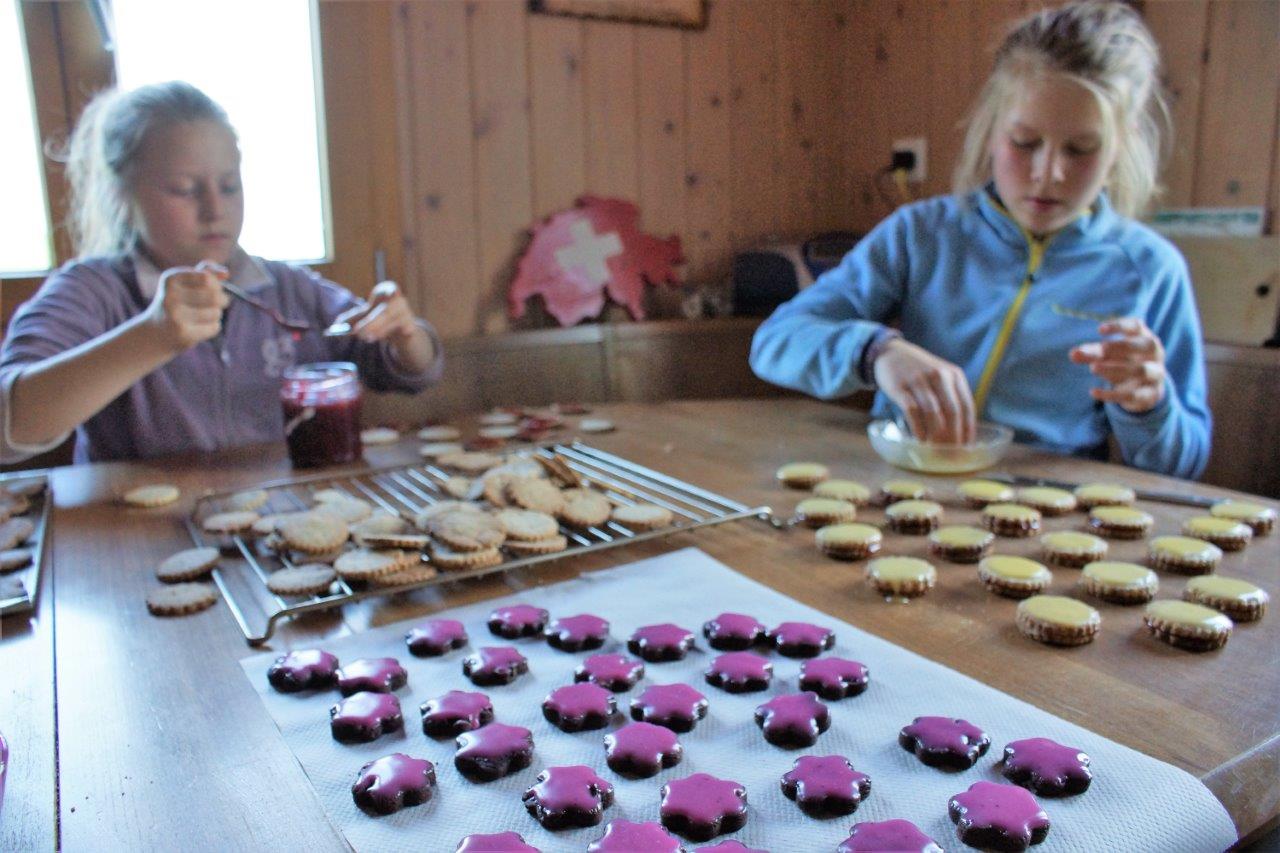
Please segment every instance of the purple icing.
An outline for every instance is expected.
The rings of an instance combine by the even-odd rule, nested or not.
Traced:
[[[589,656],[575,671],[575,682],[590,681],[614,692],[621,692],[631,689],[644,674],[644,663],[626,655],[610,653]]]
[[[628,649],[648,662],[663,662],[683,659],[693,644],[694,636],[690,631],[670,623],[642,626],[632,634],[628,642]]]
[[[708,683],[732,693],[751,692],[766,689],[772,677],[772,663],[760,655],[747,651],[722,653],[712,663],[705,672],[705,678]]]
[[[581,614],[574,616],[557,618],[548,625],[544,633],[549,645],[560,650],[573,652],[601,647],[607,638],[609,630],[609,622],[601,617],[589,614]]]
[[[766,639],[767,627],[751,616],[734,613],[722,613],[704,624],[703,633],[711,647],[718,650],[745,650]]]
[[[632,722],[605,736],[604,741],[607,765],[616,772],[646,778],[657,774],[661,769],[679,764],[684,752],[674,731],[666,727],[644,722]]]
[[[797,622],[784,622],[770,632],[769,637],[779,653],[789,657],[815,657],[823,651],[832,648],[835,638],[834,632],[827,628],[809,623]]]
[[[424,733],[432,737],[455,737],[467,731],[472,731],[490,723],[494,717],[494,710],[488,697],[484,693],[459,691],[455,690],[427,701],[420,706]]]
[[[433,764],[429,760],[413,758],[401,753],[395,753],[365,764],[360,770],[352,790],[353,797],[357,806],[367,811],[385,815],[399,811],[401,807],[419,805],[430,800],[436,785],[436,776]]]
[[[1083,793],[1091,784],[1090,758],[1080,750],[1065,746],[1047,738],[1032,738],[1011,742],[1005,747],[1002,760],[1004,777],[1042,796],[1054,797]]]
[[[507,831],[493,834],[472,834],[465,837],[458,844],[455,853],[540,853],[539,849],[528,844],[524,840],[519,834],[513,831]]]
[[[396,731],[402,728],[403,722],[399,700],[393,693],[359,692],[341,700],[330,709],[331,729],[334,739],[345,742],[368,742],[376,739],[386,732]]]
[[[442,655],[449,651],[462,647],[468,642],[468,636],[462,622],[449,619],[432,619],[412,628],[406,633],[405,638],[409,651],[416,656],[425,657]]]
[[[522,674],[528,671],[528,662],[516,648],[508,646],[499,647],[483,647],[463,660],[463,672],[474,683],[481,686],[503,684],[509,683]]]
[[[991,741],[981,729],[965,720],[938,716],[916,717],[913,723],[903,728],[899,736],[899,743],[903,748],[915,753],[925,765],[953,770],[970,769],[989,747]]]
[[[949,801],[949,815],[957,825],[957,834],[962,842],[975,847],[1019,851],[1044,840],[1050,828],[1049,818],[1030,792],[1020,787],[983,781],[978,781],[966,791],[955,795]]]
[[[544,700],[542,707],[545,718],[562,730],[568,732],[604,728],[608,723],[608,719],[616,710],[616,702],[609,690],[588,681],[560,687],[552,691]]]
[[[703,773],[697,773],[683,779],[674,780],[663,786],[661,793],[660,818],[663,826],[694,841],[706,841],[720,834],[733,832],[745,825],[747,818],[747,793],[745,787],[736,782],[722,779]]]
[[[764,849],[748,847],[741,843],[735,840],[727,840],[713,845],[698,848],[697,853],[770,853]]]
[[[615,790],[611,784],[597,775],[591,768],[583,765],[548,767],[538,777],[536,783],[525,792],[522,799],[530,814],[548,830],[594,826],[601,822],[604,810],[612,804]]]
[[[683,853],[684,849],[676,838],[670,835],[660,824],[651,822],[636,823],[622,819],[615,819],[607,824],[604,835],[590,843],[586,853],[637,853],[641,850],[645,853]]]
[[[824,699],[833,701],[860,694],[866,689],[869,679],[869,670],[860,662],[837,657],[827,657],[803,661],[801,670],[800,689],[814,692]]]
[[[827,708],[813,692],[807,692],[778,696],[758,706],[755,712],[755,720],[762,729],[765,739],[774,745],[792,748],[809,746],[815,743],[819,735],[830,727],[830,716]]]
[[[464,733],[456,739],[455,765],[461,774],[474,781],[491,781],[528,766],[532,760],[533,741],[531,732],[526,728],[494,722],[474,731]]]
[[[851,835],[837,847],[837,853],[886,853],[893,850],[902,853],[943,853],[943,848],[911,822],[903,819],[892,819],[879,822],[860,822],[851,827]]]
[[[784,795],[795,801],[805,813],[817,817],[844,815],[853,812],[861,801],[870,793],[871,783],[867,775],[856,770],[848,760],[841,756],[803,756],[795,761],[793,768],[782,777],[781,786]]]
[[[359,691],[382,692],[390,692],[404,686],[407,682],[407,673],[395,658],[367,658],[353,661],[337,671],[336,676],[338,688],[342,694],[348,696]]]
[[[708,705],[706,697],[696,689],[686,684],[651,685],[632,701],[630,707],[631,715],[634,720],[661,725],[681,733],[691,731],[698,720],[706,716]]]
[[[488,621],[489,630],[496,635],[508,639],[537,636],[542,633],[549,617],[547,610],[524,604],[517,604],[497,608],[491,612]]]
[[[276,659],[268,671],[268,681],[278,691],[288,693],[311,689],[328,688],[335,684],[339,662],[337,657],[325,651],[317,649],[305,649],[292,651]]]

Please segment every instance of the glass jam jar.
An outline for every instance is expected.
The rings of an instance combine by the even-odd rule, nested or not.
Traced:
[[[290,458],[294,467],[302,468],[354,462],[362,455],[360,432],[360,412],[363,393],[355,364],[347,362],[326,362],[301,365],[284,370],[281,394],[285,424],[285,433]]]

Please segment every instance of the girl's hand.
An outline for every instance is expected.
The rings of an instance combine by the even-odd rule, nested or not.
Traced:
[[[164,337],[169,346],[176,352],[182,352],[201,342],[215,337],[220,332],[223,313],[230,299],[219,283],[229,277],[225,267],[203,260],[197,267],[175,267],[165,270],[161,275],[155,296],[147,311],[148,320]]]
[[[1101,336],[1121,335],[1115,339],[1081,344],[1070,351],[1071,362],[1089,365],[1091,372],[1110,383],[1111,388],[1093,388],[1090,393],[1093,399],[1115,403],[1128,412],[1139,414],[1152,410],[1162,401],[1165,393],[1165,352],[1161,341],[1146,325],[1141,318],[1127,317],[1099,324],[1098,331]]]
[[[412,309],[394,281],[383,281],[375,286],[368,301],[345,312],[334,320],[334,324],[347,323],[351,328],[351,334],[366,342],[406,340],[415,335],[418,329]]]
[[[899,338],[890,342],[874,362],[873,372],[877,385],[904,413],[913,435],[918,439],[937,443],[966,444],[975,441],[976,420],[972,395],[964,372],[957,366],[930,353],[926,350]]]

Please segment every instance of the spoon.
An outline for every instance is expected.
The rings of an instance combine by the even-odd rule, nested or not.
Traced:
[[[296,336],[303,332],[310,331],[313,327],[308,323],[286,319],[274,308],[251,296],[238,286],[222,281],[221,286],[227,293],[256,309],[265,313],[279,326],[291,332]]]

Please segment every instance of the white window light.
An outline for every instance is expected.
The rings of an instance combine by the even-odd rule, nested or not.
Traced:
[[[199,87],[226,110],[241,143],[246,219],[240,242],[249,253],[275,260],[314,261],[329,259],[330,227],[319,80],[317,11],[313,0],[111,0],[117,79],[126,90],[145,84],[180,79]]]
[[[3,118],[3,130],[0,134],[0,239],[0,277],[42,273],[52,267],[53,257],[49,211],[45,192],[30,73],[18,0],[0,0],[0,114]]]

